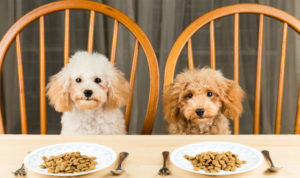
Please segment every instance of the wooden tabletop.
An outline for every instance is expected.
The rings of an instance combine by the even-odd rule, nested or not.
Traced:
[[[41,147],[53,144],[68,142],[89,142],[104,145],[110,147],[118,153],[122,151],[126,151],[130,153],[129,157],[125,161],[122,167],[127,171],[119,177],[126,178],[159,178],[158,171],[162,166],[162,157],[161,152],[167,150],[171,152],[177,148],[184,145],[198,142],[213,141],[225,141],[238,143],[250,146],[260,151],[264,149],[269,150],[275,164],[283,167],[278,173],[269,173],[265,171],[269,164],[264,160],[262,164],[257,168],[251,171],[245,173],[223,177],[233,177],[254,178],[267,177],[271,178],[295,177],[299,177],[300,172],[300,135],[238,135],[196,136],[152,135],[148,136],[138,135],[108,136],[72,136],[50,135],[0,135],[0,177],[7,178],[15,176],[10,172],[15,170],[21,166],[24,156],[29,152]],[[184,171],[167,162],[167,165],[171,171],[171,175],[165,177],[173,177],[177,178],[188,177],[210,177]],[[79,178],[102,178],[117,177],[110,174],[110,170],[116,167],[116,162],[113,165],[103,170],[83,176]],[[53,178],[53,176],[45,176],[29,171],[26,178]]]

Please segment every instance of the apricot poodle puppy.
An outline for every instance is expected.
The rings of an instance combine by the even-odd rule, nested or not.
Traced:
[[[224,78],[221,72],[207,68],[200,69],[186,70],[186,71],[177,75],[173,83],[165,87],[163,94],[164,117],[168,124],[167,130],[169,134],[230,134],[229,120],[226,118],[234,119],[240,116],[242,112],[242,99],[245,93],[235,81]]]
[[[124,106],[128,101],[128,97],[131,91],[130,86],[126,79],[124,78],[122,73],[113,66],[104,55],[97,53],[90,53],[83,51],[78,51],[70,59],[68,64],[58,73],[50,78],[50,82],[47,86],[47,95],[50,100],[50,104],[54,106],[55,110],[63,113],[61,121],[62,127],[61,134],[126,134],[124,117],[120,107]]]

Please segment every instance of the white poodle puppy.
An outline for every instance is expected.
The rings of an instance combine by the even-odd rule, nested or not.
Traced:
[[[47,95],[50,101],[50,104],[54,106],[55,110],[59,112],[64,112],[61,121],[62,127],[61,134],[126,134],[124,117],[120,107],[124,106],[128,101],[128,97],[131,91],[130,86],[126,79],[124,78],[122,73],[113,66],[104,55],[97,53],[90,53],[83,51],[78,51],[70,59],[68,64],[58,73],[50,78],[50,82],[47,86]]]

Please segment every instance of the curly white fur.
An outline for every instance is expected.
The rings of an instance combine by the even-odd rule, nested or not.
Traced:
[[[70,59],[68,64],[58,73],[50,78],[50,82],[47,86],[47,95],[50,100],[50,104],[53,105],[57,112],[64,112],[61,122],[62,126],[61,134],[126,134],[123,112],[119,109],[127,103],[130,92],[130,88],[129,84],[123,76],[123,74],[115,68],[113,66],[104,55],[97,53],[90,53],[83,51],[78,51]]]

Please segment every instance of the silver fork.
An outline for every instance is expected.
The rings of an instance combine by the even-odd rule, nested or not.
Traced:
[[[166,176],[164,175],[169,175],[170,173],[169,169],[166,167],[166,163],[169,153],[168,151],[164,151],[162,152],[163,158],[163,166],[159,171],[159,175]]]
[[[15,171],[13,171],[13,172],[15,176],[20,176],[18,175],[22,176],[25,176],[26,175],[26,171],[24,167],[24,162],[21,167]]]

